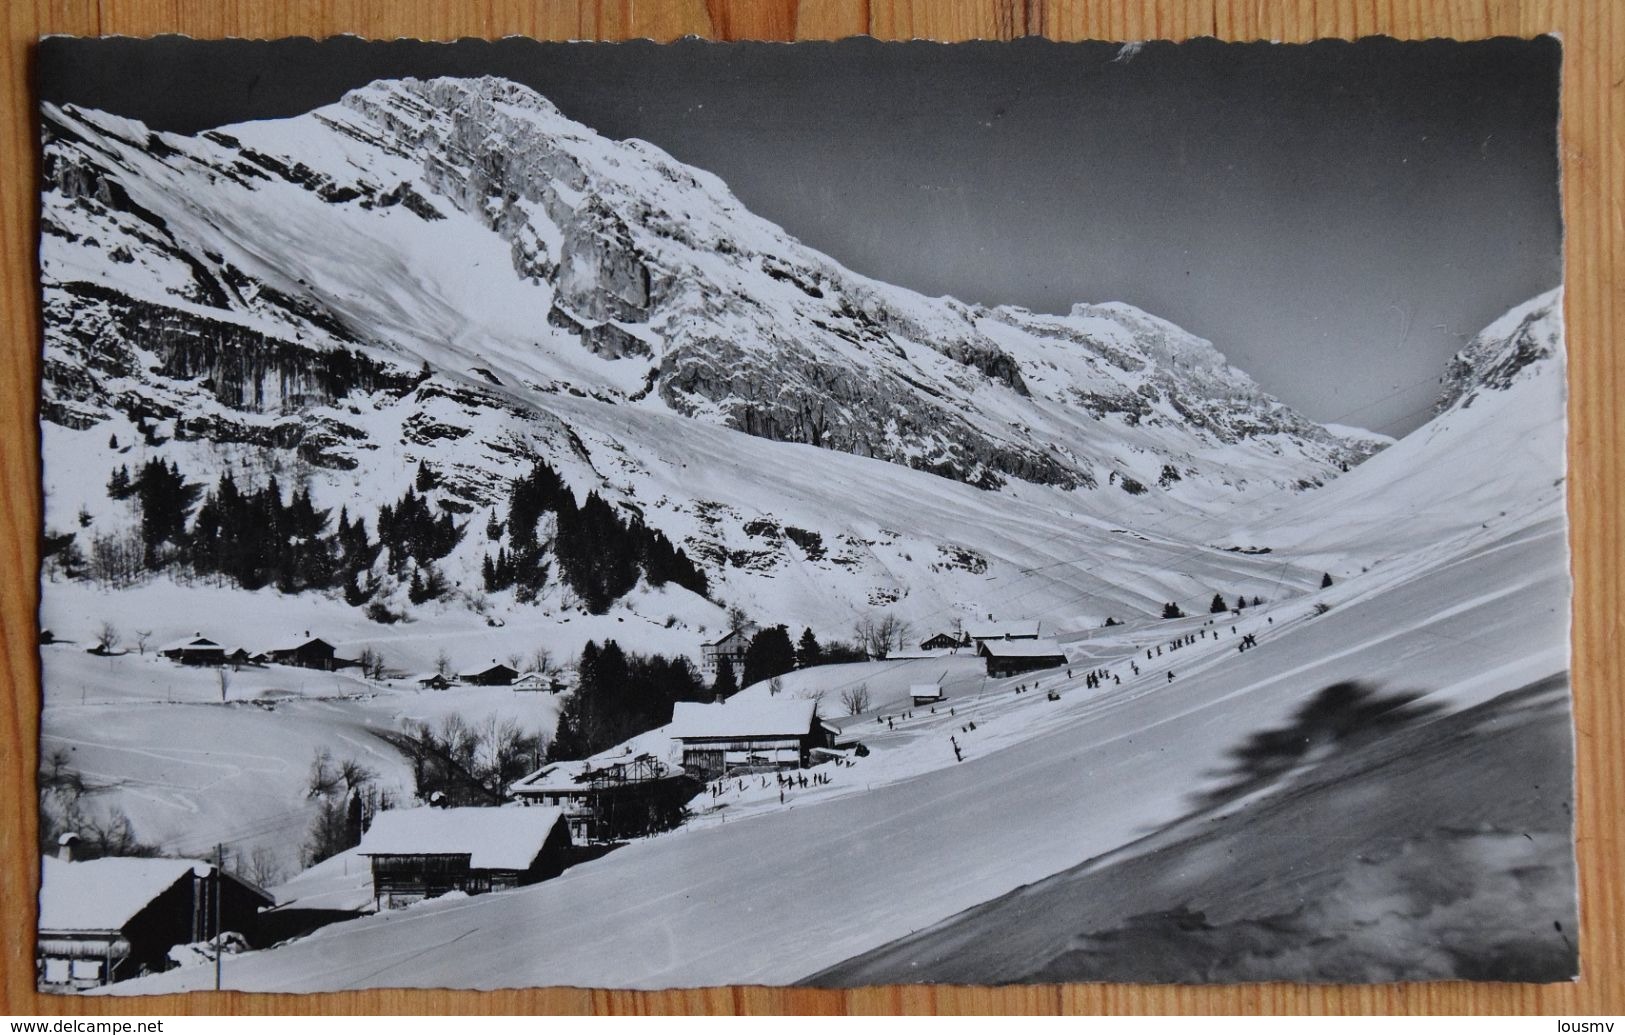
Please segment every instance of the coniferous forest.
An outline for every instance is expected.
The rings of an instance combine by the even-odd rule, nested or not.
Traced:
[[[440,484],[432,471],[422,463],[399,498],[378,508],[373,536],[365,516],[318,508],[305,488],[285,491],[274,474],[259,488],[243,488],[229,470],[211,487],[189,479],[176,463],[153,459],[132,470],[125,464],[111,472],[106,488],[110,499],[130,502],[138,518],[134,528],[122,534],[92,534],[81,544],[79,532],[47,533],[45,554],[63,575],[125,585],[160,570],[217,578],[248,590],[270,587],[284,593],[338,589],[350,605],[378,607],[379,590],[386,579],[396,579],[414,605],[441,598],[452,589],[437,567],[464,539],[468,527],[428,495]],[[493,513],[485,528],[496,553],[486,552],[482,566],[483,589],[494,592],[512,589],[523,603],[535,600],[553,573],[591,613],[601,614],[644,579],[653,587],[673,583],[705,596],[709,588],[705,574],[662,533],[591,491],[580,505],[566,481],[547,463],[538,460],[530,472],[511,482],[504,523]]]
[[[499,542],[495,556],[487,553],[482,567],[485,587],[492,592],[515,588],[520,600],[532,599],[548,578],[550,556],[564,584],[576,593],[589,611],[598,615],[635,586],[641,574],[652,587],[672,583],[704,596],[709,589],[705,574],[659,530],[649,528],[635,514],[624,518],[594,491],[578,507],[573,492],[553,468],[538,460],[531,471],[511,483],[506,529],[487,527],[488,537]],[[553,519],[551,542],[544,541],[538,530],[549,515]]]

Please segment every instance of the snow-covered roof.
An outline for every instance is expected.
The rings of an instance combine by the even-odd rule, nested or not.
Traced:
[[[644,763],[653,771],[654,778],[664,778],[679,775],[683,772],[681,767],[649,755],[612,755],[602,754],[588,759],[563,761],[548,764],[515,782],[510,789],[517,794],[538,794],[552,792],[570,793],[591,789],[591,774],[611,770],[615,767]]]
[[[459,674],[459,678],[464,679],[474,679],[491,673],[500,670],[511,672],[515,671],[512,667],[502,663],[494,663],[483,668],[475,669]]]
[[[218,648],[223,649],[222,645],[210,639],[200,636],[194,636],[166,643],[158,648],[159,653],[185,649],[213,649]]]
[[[746,699],[737,698],[718,704],[679,702],[674,707],[673,721],[668,728],[669,735],[675,739],[765,736],[801,736],[809,732],[818,702],[807,699],[785,698]]]
[[[1038,637],[1041,623],[1037,620],[1009,620],[1005,621],[991,621],[967,624],[965,628],[968,635],[977,640],[1011,638],[1019,638],[1030,639]]]
[[[264,647],[262,652],[268,654],[276,652],[296,651],[310,644],[319,643],[330,648],[332,644],[319,637],[307,635],[300,637],[295,637],[280,641]]]
[[[472,807],[450,808],[423,807],[379,812],[358,848],[359,855],[470,855],[471,869],[525,870],[534,862],[563,815],[562,809],[535,807]]]
[[[1048,639],[1040,640],[1023,639],[1019,640],[990,640],[982,644],[981,651],[985,654],[997,657],[1053,657],[1066,658],[1065,652],[1056,641]]]
[[[111,857],[70,863],[46,855],[43,860],[39,923],[41,931],[117,931],[162,893],[193,872],[204,876],[213,868],[206,862],[188,859]]]
[[[910,695],[915,698],[940,698],[944,695],[941,685],[936,683],[929,684],[915,684],[910,687]]]
[[[588,760],[568,760],[548,764],[514,782],[510,789],[515,793],[539,793],[547,791],[573,791],[582,789],[584,785],[579,779],[590,767]]]
[[[737,637],[748,639],[754,635],[759,629],[751,623],[736,629],[731,630],[716,640],[703,643],[701,647],[718,647]]]

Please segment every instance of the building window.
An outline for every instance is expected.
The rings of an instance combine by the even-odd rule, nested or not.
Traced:
[[[103,963],[97,960],[81,959],[72,960],[71,969],[71,978],[76,981],[101,981]]]

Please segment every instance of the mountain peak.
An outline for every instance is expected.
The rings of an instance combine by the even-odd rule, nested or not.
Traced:
[[[1504,391],[1529,374],[1525,372],[1561,351],[1563,336],[1562,288],[1556,288],[1514,307],[1479,332],[1470,343],[1450,360],[1443,382],[1444,386],[1435,405],[1436,415],[1457,406],[1465,407],[1482,391]]]
[[[347,92],[339,103],[343,104],[353,98],[404,95],[413,96],[440,108],[449,108],[461,103],[474,102],[505,103],[521,110],[562,117],[557,107],[549,100],[529,87],[503,77],[489,75],[470,78],[445,76],[422,79],[414,77],[380,79]]]

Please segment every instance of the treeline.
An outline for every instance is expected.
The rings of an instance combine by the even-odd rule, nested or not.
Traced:
[[[416,604],[443,595],[448,586],[433,566],[456,546],[466,530],[447,513],[434,514],[428,499],[409,487],[398,501],[381,507],[377,519],[378,537],[374,540],[363,517],[352,518],[342,507],[335,528],[330,510],[316,507],[306,488],[285,494],[275,475],[260,489],[244,492],[229,471],[208,491],[186,479],[175,463],[152,459],[132,472],[127,465],[114,470],[106,486],[110,499],[135,501],[140,518],[135,540],[146,569],[184,568],[200,575],[215,575],[250,590],[271,586],[285,593],[342,588],[347,602],[359,607],[376,598],[380,583],[373,571],[377,559],[387,550],[386,572],[404,579],[410,571],[410,596]],[[94,579],[101,570],[123,570],[110,551],[122,548],[122,537],[110,536],[93,540],[91,559],[86,563],[71,543],[52,543],[54,551],[70,557]]]
[[[613,639],[600,646],[590,641],[584,648],[577,667],[578,682],[575,690],[566,700],[547,754],[550,761],[584,758],[671,721],[676,701],[708,701],[712,695],[687,657],[668,658],[660,655],[627,654]]]
[[[596,492],[590,492],[584,503],[577,505],[573,492],[553,468],[538,460],[530,472],[511,482],[505,529],[494,520],[487,527],[488,538],[499,543],[496,555],[486,554],[481,568],[485,587],[493,592],[515,587],[519,600],[533,599],[547,581],[550,555],[562,582],[575,592],[590,613],[600,614],[637,584],[640,574],[652,587],[672,583],[703,596],[710,590],[704,573],[659,530],[650,528],[635,516],[624,518]],[[544,517],[553,517],[551,539],[545,543],[539,530]]]
[[[316,507],[306,488],[286,493],[274,475],[260,489],[244,490],[228,471],[211,487],[189,480],[175,462],[153,459],[133,469],[122,464],[106,482],[109,498],[134,503],[138,527],[90,536],[88,557],[77,532],[46,532],[44,553],[54,572],[116,586],[132,584],[166,567],[216,577],[250,590],[270,586],[285,593],[339,588],[348,602],[382,621],[395,620],[380,586],[391,577],[415,605],[445,596],[451,588],[437,565],[461,543],[467,527],[426,495],[439,481],[425,463],[420,465],[410,487],[376,513],[374,537],[365,518],[341,508],[335,524],[331,511]],[[705,573],[661,532],[620,511],[593,491],[581,505],[557,471],[538,461],[530,472],[511,483],[504,524],[494,513],[485,531],[498,548],[483,557],[482,583],[490,592],[515,588],[520,601],[534,601],[553,571],[591,613],[601,614],[644,579],[653,587],[673,583],[703,596],[710,590]],[[80,513],[81,528],[91,527],[90,514]]]

